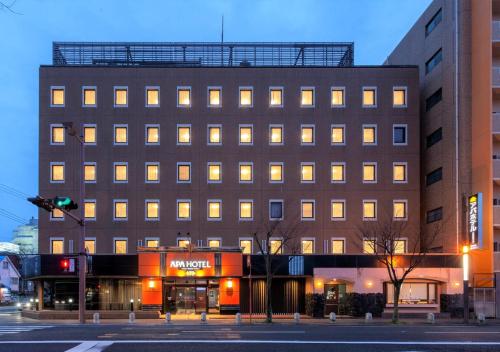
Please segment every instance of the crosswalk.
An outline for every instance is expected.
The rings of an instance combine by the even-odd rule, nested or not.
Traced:
[[[15,334],[23,332],[38,330],[49,328],[51,328],[54,326],[46,325],[17,325],[11,324],[13,325],[3,325],[5,326],[0,325],[0,335]]]

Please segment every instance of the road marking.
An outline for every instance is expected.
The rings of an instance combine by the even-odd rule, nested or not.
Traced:
[[[88,341],[80,344],[68,350],[65,351],[68,352],[98,352],[102,351],[106,348],[113,344],[113,342],[107,342],[109,341],[104,342],[100,341]]]
[[[306,332],[304,331],[270,331],[248,330],[234,330],[230,331],[220,330],[182,330],[181,333],[242,333],[263,334],[295,334],[297,333],[302,334]]]
[[[30,326],[17,325],[13,325],[9,326],[0,326],[0,335],[13,334],[24,332],[49,328],[51,328],[54,326],[42,326],[38,325]]]
[[[430,334],[500,334],[500,331],[426,331],[423,333]]]

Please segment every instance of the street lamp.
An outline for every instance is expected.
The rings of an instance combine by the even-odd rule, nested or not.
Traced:
[[[470,258],[469,249],[470,249],[468,245],[463,245],[463,252],[462,256],[463,262],[463,291],[464,313],[464,322],[468,324],[469,316],[469,270]]]

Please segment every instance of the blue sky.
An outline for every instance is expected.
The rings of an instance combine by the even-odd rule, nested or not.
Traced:
[[[51,63],[51,41],[220,41],[221,17],[224,13],[224,41],[355,41],[355,64],[381,64],[429,4],[431,0],[273,0],[232,1],[222,0],[191,1],[109,0],[17,0],[13,8],[19,15],[0,9],[0,111],[0,241],[10,240],[12,230],[17,223],[1,215],[2,209],[26,219],[37,214],[36,208],[26,201],[1,191],[2,183],[30,195],[37,195],[38,152],[38,65]],[[7,4],[14,0],[2,0]]]

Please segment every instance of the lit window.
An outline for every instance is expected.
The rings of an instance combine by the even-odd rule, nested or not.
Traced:
[[[253,218],[253,201],[249,200],[240,200],[239,203],[239,216],[240,220],[252,220]]]
[[[124,145],[128,144],[128,130],[127,125],[114,125],[114,144],[117,145]]]
[[[376,183],[377,181],[377,167],[376,163],[363,163],[363,183]]]
[[[363,107],[376,107],[377,102],[376,101],[376,88],[363,88],[363,97],[362,95],[363,101]]]
[[[393,89],[393,106],[396,107],[405,107],[407,106],[406,97],[406,88],[402,87],[396,87],[394,88]]]
[[[251,87],[240,87],[239,90],[239,106],[242,107],[252,107],[253,105],[253,88]]]
[[[160,106],[160,102],[159,97],[160,91],[158,87],[146,87],[146,107],[156,107]]]
[[[344,107],[345,105],[344,95],[345,93],[345,88],[341,87],[332,87],[331,92],[331,106],[334,107]]]
[[[363,239],[363,253],[366,254],[375,254],[376,252],[376,245],[375,240],[369,239]]]
[[[191,201],[189,200],[177,200],[177,220],[191,220]]]
[[[313,200],[302,200],[301,203],[301,216],[302,220],[314,220],[315,218],[315,201]]]
[[[270,239],[270,244],[269,242],[270,249],[270,253],[273,255],[279,254],[283,254],[283,247],[282,240],[274,239]]]
[[[221,170],[221,163],[208,163],[208,168],[207,172],[208,176],[208,183],[220,183],[222,175]]]
[[[372,200],[364,200],[363,203],[363,219],[366,220],[375,220],[377,217],[377,205],[376,201]]]
[[[145,242],[146,247],[149,248],[155,248],[159,247],[159,240],[157,239],[146,239]]]
[[[270,220],[282,220],[283,218],[283,201],[281,200],[270,200],[269,203],[269,216]]]
[[[252,254],[252,247],[253,241],[250,239],[240,239],[239,242],[239,246],[242,250],[242,253],[245,254]]]
[[[272,87],[269,89],[270,95],[270,106],[273,107],[282,107],[283,105],[283,88],[279,87]]]
[[[376,125],[363,125],[363,137],[362,144],[365,145],[376,145],[377,143],[377,129]]]
[[[55,208],[51,211],[50,218],[52,220],[64,220],[64,213],[60,210]]]
[[[221,99],[222,89],[219,87],[209,87],[208,90],[208,106],[211,107],[220,107],[222,102],[221,103]]]
[[[115,87],[114,92],[114,97],[115,101],[114,106],[117,107],[126,107],[128,104],[128,96],[127,98],[128,88],[126,87]]]
[[[159,177],[160,167],[159,163],[155,162],[156,163],[145,163],[146,173],[146,183],[158,183],[159,181]]]
[[[406,247],[407,241],[402,239],[398,239],[393,241],[394,250],[394,254],[403,254],[407,252]]]
[[[177,182],[180,183],[190,183],[191,181],[191,163],[177,163]]]
[[[63,145],[65,142],[65,130],[63,126],[61,125],[52,125],[50,126],[51,130],[51,140],[50,144],[53,145]]]
[[[117,254],[126,254],[127,252],[127,240],[125,239],[114,239],[114,253]]]
[[[282,183],[283,181],[283,163],[270,163],[269,166],[269,179],[270,183]]]
[[[152,145],[159,144],[160,142],[160,126],[158,125],[146,125],[145,128],[145,133],[146,145]]]
[[[208,247],[211,248],[220,248],[221,246],[221,240],[217,239],[208,239]]]
[[[95,107],[96,105],[96,88],[94,87],[84,87],[82,88],[83,102],[83,106],[86,107]]]
[[[95,220],[96,216],[96,200],[85,200],[84,203],[84,216],[86,220],[93,219]]]
[[[86,253],[91,254],[95,254],[96,252],[96,240],[94,239],[85,239],[84,244]]]
[[[190,107],[191,105],[191,88],[189,87],[178,87],[177,90],[177,106],[180,107]]]
[[[331,253],[334,254],[344,254],[345,252],[345,240],[343,239],[332,239]]]
[[[341,162],[343,163],[331,163],[331,182],[334,183],[344,183],[346,179],[345,176],[345,163]]]
[[[252,183],[253,181],[253,164],[251,163],[240,163],[239,166],[239,182],[242,183]]]
[[[126,220],[128,215],[128,204],[127,200],[114,200],[114,220]]]
[[[270,135],[269,138],[269,144],[272,145],[282,145],[283,143],[283,126],[281,125],[270,125],[269,130]]]
[[[159,200],[146,200],[145,203],[146,216],[146,220],[159,220],[159,210],[160,204]]]
[[[208,206],[208,215],[207,213],[208,220],[221,220],[221,200],[208,200],[207,204]]]
[[[252,145],[253,143],[253,126],[251,125],[240,125],[239,128],[239,144],[242,145]]]
[[[345,126],[343,125],[332,125],[331,128],[331,144],[334,145],[345,145]]]
[[[191,245],[191,240],[189,239],[178,239],[177,242],[177,246],[181,248],[186,248]]]
[[[331,203],[331,219],[334,220],[345,220],[345,200],[332,200]]]
[[[64,240],[62,239],[51,239],[51,243],[50,241],[51,247],[51,254],[63,254],[64,252]]]
[[[208,125],[208,144],[211,145],[221,145],[222,143],[222,129],[221,125]]]
[[[304,239],[302,240],[301,241],[301,253],[304,254],[314,254],[314,240],[312,239]]]
[[[301,128],[301,145],[314,145],[315,143],[315,129],[314,125],[302,125]]]
[[[65,167],[64,163],[59,163],[54,162],[50,163],[50,169],[51,173],[50,175],[50,179],[52,183],[64,183],[65,179]]]
[[[96,125],[84,125],[83,131],[83,135],[84,143],[87,144],[96,144]]]
[[[304,183],[314,183],[315,179],[315,176],[314,163],[301,163],[301,182]]]
[[[84,181],[87,183],[95,183],[96,181],[96,170],[97,166],[95,162],[86,162],[84,165]]]
[[[63,87],[51,87],[51,106],[54,107],[64,107],[65,103],[65,88]]]
[[[314,88],[312,87],[302,87],[301,90],[301,106],[304,107],[314,107],[315,102],[314,99]]]
[[[396,183],[406,183],[407,181],[407,164],[405,163],[393,163],[393,182]]]
[[[114,182],[117,183],[124,183],[128,181],[128,167],[127,163],[114,163]]]
[[[407,125],[393,125],[393,145],[407,145]]]
[[[191,125],[177,125],[177,145],[190,145],[191,143]]]
[[[394,200],[393,203],[393,218],[396,220],[405,220],[407,217],[407,201],[405,200]]]

